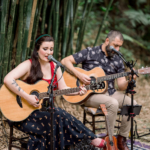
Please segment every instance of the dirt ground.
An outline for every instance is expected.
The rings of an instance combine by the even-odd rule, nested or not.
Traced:
[[[149,133],[150,129],[150,90],[150,84],[149,86],[150,80],[147,80],[142,76],[139,77],[136,82],[136,86],[135,91],[137,92],[134,97],[134,98],[138,103],[138,104],[142,105],[142,108],[140,114],[134,118],[136,120],[137,124],[137,130],[139,135],[142,135],[146,133]],[[80,106],[72,105],[67,102],[60,97],[58,97],[57,100],[56,100],[59,107],[66,109],[66,111],[73,115],[78,119],[81,121],[83,121],[83,110]],[[6,134],[5,133],[2,127],[2,123],[0,120],[0,150],[5,150],[9,148],[7,148],[7,144],[9,133],[9,127],[7,123],[6,124],[4,123]],[[150,135],[142,137],[141,138],[137,140],[139,140],[148,144],[150,144]],[[24,136],[26,135],[21,132],[16,130],[14,130],[15,136],[20,137],[20,136]],[[103,123],[97,125],[98,127],[102,127],[106,125]],[[98,134],[101,133],[105,133],[104,129],[103,131],[99,131],[95,132]],[[104,118],[99,118],[96,120],[101,120]],[[88,127],[91,129],[91,128],[89,125]],[[7,137],[5,136],[7,133]],[[3,120],[5,120],[4,117]]]

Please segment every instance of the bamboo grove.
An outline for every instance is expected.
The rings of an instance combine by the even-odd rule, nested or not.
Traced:
[[[44,33],[49,34],[54,37],[55,42],[54,53],[54,57],[58,60],[60,60],[66,56],[81,50],[81,46],[83,41],[84,35],[89,14],[93,5],[93,0],[84,0],[83,13],[81,17],[80,23],[77,27],[76,22],[76,16],[78,9],[79,4],[81,0],[1,0],[0,3],[0,84],[2,84],[4,76],[21,62],[25,60],[30,58],[34,45],[35,39],[38,34]],[[103,22],[102,22],[98,33],[95,37],[95,45],[96,43],[101,31]],[[103,20],[105,20],[109,9],[113,1],[114,0],[110,0],[109,4]],[[74,37],[75,28],[79,29],[76,40]]]

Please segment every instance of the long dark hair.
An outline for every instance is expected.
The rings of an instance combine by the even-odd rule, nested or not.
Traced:
[[[31,66],[30,73],[26,80],[27,83],[32,84],[39,80],[41,80],[43,78],[43,74],[41,70],[41,66],[40,65],[37,51],[38,51],[42,43],[47,41],[50,42],[54,42],[54,41],[53,37],[51,37],[47,35],[44,36],[43,34],[40,35],[35,38],[39,40],[36,40],[34,50],[31,57],[32,62],[30,63],[32,63]]]

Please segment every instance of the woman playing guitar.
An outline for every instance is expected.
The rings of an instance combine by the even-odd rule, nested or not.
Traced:
[[[29,103],[31,108],[32,107],[38,108],[40,104],[38,103],[39,101],[36,95],[31,95],[27,93],[23,90],[24,88],[19,86],[16,81],[19,78],[29,84],[33,84],[40,80],[44,80],[50,83],[52,78],[54,74],[54,71],[56,64],[48,61],[48,55],[53,55],[54,41],[50,35],[45,34],[37,37],[35,43],[35,47],[32,55],[31,60],[27,60],[18,65],[17,67],[7,74],[4,80],[5,85],[13,92],[17,95],[21,97],[26,100],[26,103]],[[65,145],[72,145],[79,142],[83,137],[85,133],[92,141],[91,144],[98,147],[104,147],[104,140],[98,138],[87,128],[78,120],[65,111],[60,108],[55,108],[54,117],[54,145],[55,149],[63,150],[65,147]],[[15,125],[18,129],[28,134],[29,134],[28,149],[32,150],[39,149],[45,150],[46,149],[50,149],[51,127],[51,122],[50,113],[46,111],[36,110],[26,119],[20,122],[16,122]],[[61,78],[62,74],[61,70],[62,69],[58,68],[54,82],[54,86],[58,84],[58,89],[64,89],[68,88],[65,83],[63,78]],[[82,91],[70,94],[71,95],[83,95],[88,91],[84,87],[80,87]],[[11,105],[10,103],[6,105]]]

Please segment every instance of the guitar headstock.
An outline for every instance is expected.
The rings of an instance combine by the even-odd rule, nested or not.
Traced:
[[[108,115],[107,110],[105,104],[100,104],[100,107],[105,116]]]
[[[147,68],[142,67],[141,69],[138,69],[138,73],[143,74],[150,74],[150,67],[145,67]]]

